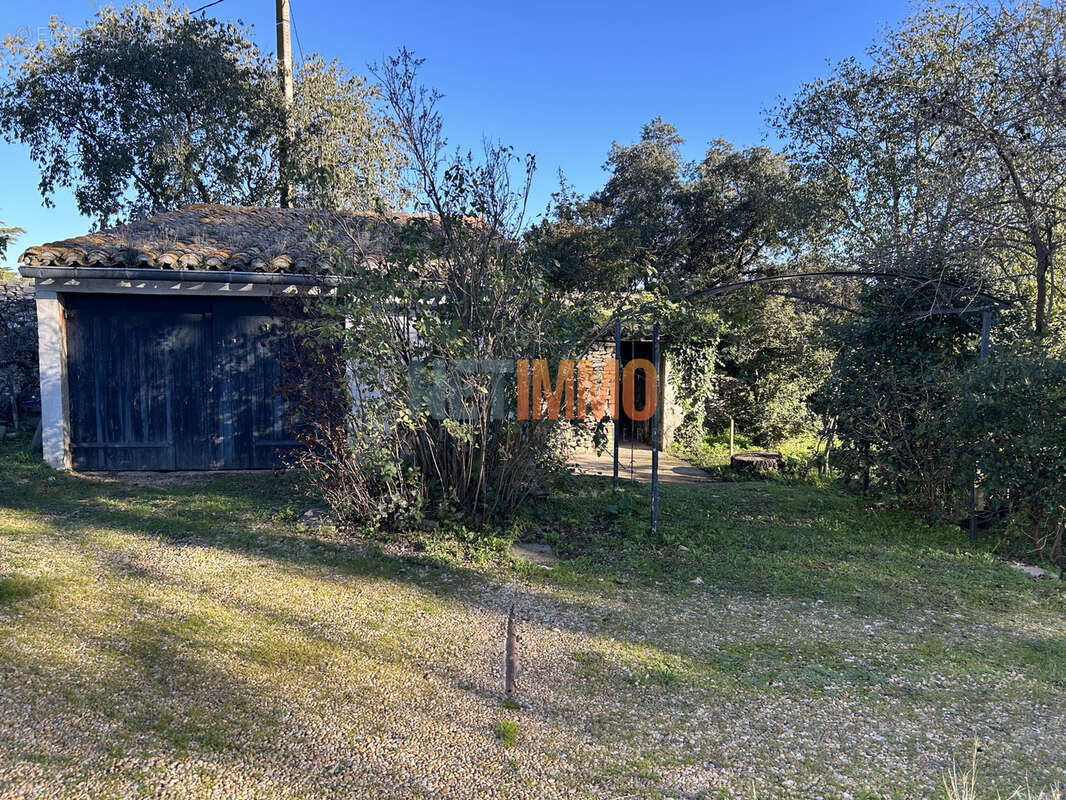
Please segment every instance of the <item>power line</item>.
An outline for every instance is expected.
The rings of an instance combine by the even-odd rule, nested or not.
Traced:
[[[302,47],[295,18],[292,12],[292,6],[290,1],[290,9],[289,9],[291,25],[295,36],[301,67],[304,63],[304,55],[302,51]],[[223,0],[216,0],[216,2],[220,2]]]
[[[190,12],[190,16],[194,14],[205,10],[206,9],[223,2],[223,0],[213,0],[213,1],[194,10]]]

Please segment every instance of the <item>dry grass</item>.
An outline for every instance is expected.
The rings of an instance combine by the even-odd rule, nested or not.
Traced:
[[[944,800],[991,800],[992,796],[997,800],[1003,800],[1003,795],[998,792],[992,793],[986,790],[979,772],[979,760],[980,744],[975,740],[969,763],[961,768],[954,761],[943,779],[943,790]],[[1063,800],[1062,784],[1056,784],[1043,791],[1036,792],[1028,785],[1015,789],[1006,800]]]

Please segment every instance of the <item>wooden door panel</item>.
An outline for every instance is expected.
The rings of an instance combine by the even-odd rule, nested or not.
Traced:
[[[126,297],[119,295],[68,295],[67,304],[68,389],[69,393],[72,461],[76,469],[172,469],[261,468],[282,466],[285,455],[297,444],[289,429],[289,417],[277,389],[281,374],[282,330],[268,303],[260,300],[153,297]]]
[[[289,417],[279,392],[285,338],[280,324],[267,303],[254,301],[221,301],[214,304],[215,361],[218,391],[218,459],[224,468],[265,468],[282,466],[286,455],[297,443],[289,430]]]
[[[167,327],[159,316],[151,313],[86,306],[77,306],[68,310],[68,350],[72,461],[76,469],[174,469],[171,367],[172,354],[166,346]]]

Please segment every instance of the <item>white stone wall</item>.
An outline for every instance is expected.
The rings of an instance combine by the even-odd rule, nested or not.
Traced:
[[[57,469],[70,469],[66,356],[66,343],[64,310],[60,299],[55,291],[37,286],[36,296],[38,331],[42,438],[43,456],[46,463]]]

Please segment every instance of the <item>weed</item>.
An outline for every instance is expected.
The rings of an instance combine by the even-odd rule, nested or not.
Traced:
[[[520,726],[516,722],[507,720],[499,722],[496,727],[495,732],[497,739],[502,746],[509,748],[513,747],[517,744],[520,732]]]

